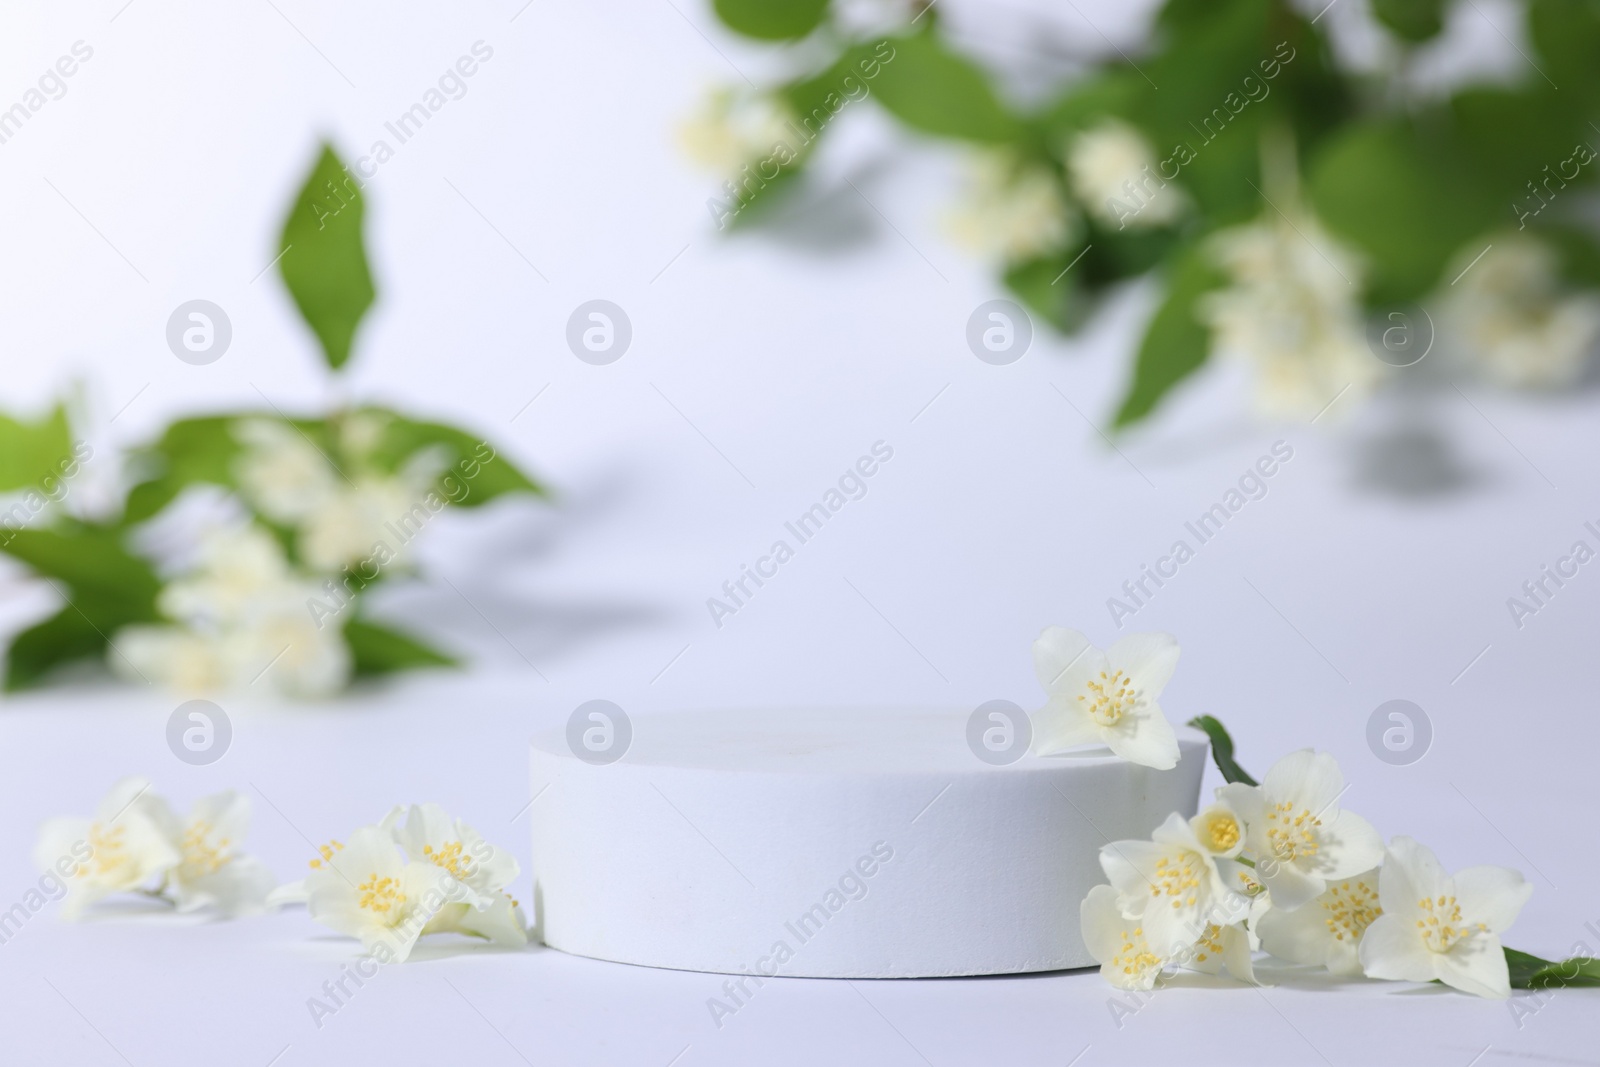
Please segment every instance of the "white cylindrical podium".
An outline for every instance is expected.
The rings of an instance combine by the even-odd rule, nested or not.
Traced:
[[[635,718],[625,754],[605,765],[577,757],[565,731],[535,737],[532,744],[533,899],[537,932],[547,945],[577,955],[641,965],[736,974],[860,978],[1001,974],[1079,967],[1093,963],[1079,935],[1079,902],[1103,879],[1097,852],[1109,840],[1146,837],[1172,811],[1194,814],[1207,748],[1203,734],[1180,728],[1181,763],[1168,772],[1132,765],[1102,749],[994,766],[979,759],[968,745],[968,712],[830,711],[698,712]]]

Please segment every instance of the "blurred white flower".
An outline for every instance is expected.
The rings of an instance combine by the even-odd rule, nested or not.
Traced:
[[[1350,976],[1362,974],[1358,953],[1360,941],[1367,928],[1382,914],[1378,890],[1379,871],[1373,870],[1329,884],[1324,892],[1308,904],[1292,911],[1270,908],[1252,919],[1252,926],[1259,936],[1261,945],[1271,955],[1295,963],[1325,966],[1333,975]]]
[[[41,870],[60,869],[57,864],[69,859],[76,862],[72,874],[63,877],[68,889],[61,908],[62,918],[75,919],[84,908],[116,892],[154,891],[156,880],[181,861],[180,851],[166,832],[161,810],[165,805],[151,794],[149,780],[130,776],[117,782],[98,806],[92,819],[57,817],[43,823],[33,857]]]
[[[325,597],[322,587],[307,580],[291,580],[263,592],[222,636],[234,669],[233,686],[240,689],[262,679],[283,694],[307,699],[331,695],[346,686],[352,670],[351,656],[340,626],[312,614],[310,602]]]
[[[949,213],[946,225],[954,238],[978,254],[1008,263],[1023,261],[1062,250],[1078,228],[1078,220],[1064,194],[1058,177],[1046,164],[1021,161],[1005,150],[978,150],[970,161],[968,180],[958,206]]]
[[[258,526],[251,524],[211,530],[202,536],[194,567],[188,574],[170,581],[159,594],[158,606],[165,615],[192,622],[203,620],[219,624],[238,618],[260,596],[283,585],[290,577],[290,568],[282,546],[270,533]]]
[[[169,841],[177,847],[180,859],[166,873],[166,891],[174,900],[180,912],[210,906],[229,917],[259,912],[265,908],[266,897],[276,881],[263,863],[239,849],[248,830],[251,804],[246,796],[231,790],[199,799],[186,820],[178,818],[164,802],[160,802],[156,812]]]
[[[718,88],[709,93],[697,111],[679,126],[679,138],[682,148],[692,161],[724,178],[732,179],[740,175],[746,166],[770,159],[781,166],[797,157],[802,146],[792,124],[792,113],[772,95],[740,92],[727,88]],[[763,174],[769,181],[774,175]]]
[[[1514,869],[1479,865],[1448,876],[1431,850],[1408,837],[1397,837],[1390,843],[1379,877],[1379,897],[1383,911],[1366,929],[1359,948],[1360,963],[1369,977],[1422,982],[1436,980],[1471,994],[1504,999],[1510,994],[1508,964],[1498,935],[1512,924],[1533,889]]]
[[[343,454],[358,462],[365,462],[381,442],[392,420],[389,416],[372,412],[357,411],[346,415],[337,422],[341,449]]]
[[[1290,206],[1287,217],[1278,214],[1217,234],[1210,250],[1233,284],[1202,299],[1198,314],[1213,330],[1213,349],[1253,364],[1258,374],[1257,405],[1269,417],[1315,418],[1348,389],[1354,399],[1369,392],[1381,378],[1384,368],[1367,347],[1362,313],[1358,303],[1362,273],[1355,255],[1330,236],[1309,212]]]
[[[309,897],[305,879],[283,884],[274,889],[267,895],[267,907],[275,908],[293,904],[305,905]],[[332,859],[335,853],[344,849],[344,844],[336,839],[330,839],[327,843],[317,846],[318,855],[309,861],[308,866],[313,871],[320,869]]]
[[[323,508],[338,489],[337,473],[326,456],[292,425],[273,419],[249,419],[234,424],[233,433],[245,449],[235,464],[235,473],[244,496],[264,515],[278,523],[295,525]]]
[[[216,692],[229,688],[236,673],[229,647],[214,634],[174,626],[149,624],[124,627],[112,635],[107,659],[112,670],[127,680],[158,684],[184,694]]]
[[[306,564],[317,571],[334,571],[377,556],[380,562],[386,564],[402,556],[408,540],[421,525],[412,515],[426,489],[399,477],[358,476],[355,484],[337,492],[315,512],[306,518],[301,528],[300,550]],[[412,531],[404,539],[399,535],[400,523],[409,521]]]
[[[1591,294],[1563,295],[1556,251],[1528,234],[1500,235],[1474,264],[1475,250],[1464,253],[1449,274],[1460,279],[1450,287],[1446,312],[1451,332],[1482,374],[1497,385],[1520,388],[1558,388],[1572,385],[1584,372],[1600,332],[1600,299]]]
[[[1154,768],[1167,769],[1176,766],[1179,752],[1175,734],[1157,701],[1176,667],[1180,648],[1170,635],[1159,633],[1126,635],[1106,651],[1095,648],[1081,632],[1053,625],[1045,629],[1033,645],[1036,675],[1049,695],[1048,704],[1035,715],[1035,753],[1049,755],[1083,744],[1102,743],[1123,759]]]
[[[131,625],[114,634],[108,657],[113,668],[126,676],[159,683],[183,692],[199,693],[245,688],[264,678],[280,692],[309,698],[334,693],[348,681],[352,662],[340,628],[312,614],[309,603],[324,596],[322,586],[293,572],[275,537],[256,526],[212,531],[203,541],[196,569],[169,582],[158,597],[158,606],[176,625]]]
[[[1143,135],[1131,125],[1116,119],[1108,119],[1073,136],[1067,148],[1066,167],[1073,190],[1094,218],[1121,231],[1124,227],[1149,228],[1173,222],[1183,213],[1187,203],[1181,189],[1159,175],[1156,153]]]
[[[68,889],[62,908],[63,918],[76,918],[84,907],[116,892],[138,892],[171,900],[181,912],[211,906],[228,918],[261,910],[274,879],[263,864],[240,850],[249,822],[249,799],[231,791],[200,799],[187,821],[178,817],[165,800],[151,791],[149,780],[131,776],[116,783],[100,805],[92,821],[67,817],[48,820],[42,827],[34,858],[41,868],[62,871],[66,865],[76,868],[63,878]]]

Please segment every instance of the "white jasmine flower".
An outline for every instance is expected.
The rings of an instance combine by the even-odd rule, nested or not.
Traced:
[[[392,420],[389,416],[373,412],[354,412],[344,416],[338,423],[339,440],[342,453],[355,461],[365,461],[382,441]]]
[[[770,159],[779,166],[797,158],[800,138],[792,127],[792,114],[779,99],[771,95],[739,92],[720,87],[708,94],[698,111],[679,126],[680,145],[692,161],[724,178],[733,179],[740,176],[746,166]],[[761,175],[770,181],[771,174]]]
[[[439,805],[430,803],[408,807],[397,806],[382,820],[381,827],[389,831],[411,861],[434,863],[475,893],[488,906],[518,877],[520,865],[509,853],[490,844],[476,831],[459,818],[453,819]]]
[[[526,922],[518,903],[506,890],[516,879],[521,869],[513,855],[490,844],[460,818],[452,819],[438,804],[429,804],[394,808],[382,821],[411,861],[433,863],[446,871],[472,893],[470,901],[448,905],[430,923],[423,933],[452,932],[485,938],[496,944],[519,946],[527,944]]]
[[[294,580],[261,590],[242,610],[242,614],[217,626],[207,622],[176,626],[138,625],[117,630],[107,659],[124,676],[154,682],[183,693],[242,691],[262,681],[283,694],[308,699],[337,693],[349,680],[353,662],[339,626],[320,625],[307,606],[310,599],[322,596],[322,588],[310,582]]]
[[[267,896],[266,903],[270,909],[295,904],[303,905],[307,903],[309,893],[305,879],[281,885],[272,890]],[[343,850],[344,844],[336,839],[332,839],[326,843],[317,847],[318,855],[310,860],[308,866],[313,871],[323,868],[332,858],[335,852]]]
[[[1231,859],[1239,855],[1244,846],[1244,822],[1237,812],[1227,804],[1219,801],[1200,811],[1190,822],[1191,830],[1200,846],[1214,856]]]
[[[294,574],[276,538],[256,525],[209,533],[202,542],[195,570],[169,582],[158,596],[158,607],[176,620],[177,626],[141,625],[120,629],[108,654],[112,666],[124,675],[161,683],[179,691],[199,693],[248,688],[264,678],[283,694],[306,697],[325,696],[345,686],[351,671],[350,655],[340,629],[313,615],[308,603],[323,596],[322,587]]]
[[[500,892],[482,906],[475,903],[447,903],[423,930],[424,934],[439,933],[455,933],[482,938],[494,944],[509,947],[523,947],[528,943],[527,922],[518,901],[508,893]]]
[[[1420,982],[1438,980],[1457,989],[1485,997],[1506,999],[1510,992],[1508,967],[1498,935],[1512,924],[1533,889],[1515,870],[1493,866],[1468,867],[1452,877],[1445,872],[1432,851],[1406,836],[1392,840],[1379,875],[1379,896],[1383,912],[1367,928],[1359,947],[1360,963],[1369,977]]]
[[[1207,925],[1197,941],[1180,956],[1181,966],[1207,974],[1218,974],[1225,971],[1235,979],[1252,984],[1256,982],[1253,969],[1253,951],[1255,944],[1243,921],[1221,924],[1213,922]]]
[[[1109,843],[1100,851],[1100,863],[1118,896],[1120,910],[1127,918],[1140,920],[1144,938],[1168,959],[1194,943],[1212,925],[1227,925],[1245,919],[1249,902],[1223,883],[1213,857],[1196,838],[1188,822],[1174,812],[1154,832],[1150,841],[1125,840]]]
[[[1152,989],[1168,961],[1149,941],[1139,920],[1126,918],[1121,912],[1118,892],[1109,885],[1097,885],[1090,890],[1080,907],[1080,927],[1085,943],[1091,954],[1101,965],[1101,974],[1111,984],[1120,989],[1145,990]]]
[[[413,502],[403,486],[391,480],[362,477],[354,486],[336,494],[314,513],[307,517],[301,529],[301,552],[307,564],[317,571],[335,571],[373,556],[377,544],[397,540],[384,526],[408,514]]]
[[[165,804],[149,792],[150,783],[144,778],[128,777],[117,782],[98,806],[92,819],[57,817],[43,824],[33,858],[41,869],[61,871],[63,864],[73,872],[62,877],[68,887],[61,908],[62,918],[78,918],[84,908],[116,892],[153,891],[155,882],[181,861],[181,855],[162,827]]]
[[[276,522],[293,526],[322,508],[338,489],[337,475],[328,458],[293,425],[273,419],[250,419],[237,422],[233,428],[234,437],[246,448],[235,465],[235,474],[243,493],[260,512]]]
[[[334,571],[366,560],[377,566],[389,566],[408,557],[408,545],[429,519],[447,503],[434,489],[449,460],[436,450],[426,449],[414,454],[394,476],[358,475],[354,483],[337,492],[323,507],[306,519],[300,530],[300,553],[309,567],[320,572]]]
[[[1254,983],[1250,940],[1241,924],[1205,924],[1197,937],[1169,952],[1163,952],[1148,938],[1142,920],[1124,915],[1118,891],[1108,884],[1093,887],[1080,906],[1080,928],[1087,948],[1101,967],[1101,975],[1114,987],[1133,990],[1151,990],[1166,968],[1178,966],[1213,974],[1226,969],[1234,978]]]
[[[291,581],[265,592],[251,604],[247,613],[223,636],[225,654],[235,669],[230,684],[240,690],[263,680],[283,694],[303,698],[318,698],[336,693],[347,684],[354,666],[340,627],[314,617],[308,605],[313,598],[322,598],[323,588],[309,581]]]
[[[461,819],[451,819],[439,805],[396,806],[372,831],[404,851],[406,864],[435,867],[447,876],[448,896],[419,927],[415,935],[448,933],[465,934],[512,947],[528,944],[528,925],[520,904],[505,890],[516,880],[521,865],[505,850],[492,845]],[[341,862],[347,847],[336,841],[328,841],[310,863],[312,874],[303,881],[277,887],[269,896],[269,905],[307,903],[320,871],[324,882],[335,862]]]
[[[1452,332],[1486,378],[1499,385],[1521,388],[1558,388],[1573,385],[1585,370],[1600,330],[1600,300],[1589,294],[1563,296],[1557,255],[1549,246],[1526,234],[1499,235],[1476,263],[1477,250],[1468,251],[1452,269],[1451,276],[1461,274],[1446,306]]]
[[[1269,770],[1258,788],[1235,782],[1218,788],[1217,796],[1243,816],[1247,829],[1246,844],[1256,858],[1255,876],[1270,893],[1274,908],[1293,910],[1323,894],[1329,881],[1347,879],[1376,866],[1383,854],[1381,838],[1366,820],[1337,806],[1344,782],[1336,761],[1331,755],[1306,749],[1285,756]]]
[[[213,624],[224,624],[239,617],[258,597],[285,584],[290,574],[289,562],[280,543],[266,530],[253,524],[209,531],[201,540],[195,568],[189,573],[168,583],[159,594],[158,607],[167,616],[192,622],[203,620]]]
[[[1372,870],[1352,877],[1329,883],[1325,891],[1310,903],[1293,910],[1269,909],[1251,922],[1263,948],[1273,956],[1295,963],[1324,966],[1334,975],[1353,976],[1362,974],[1358,947],[1366,930],[1383,912],[1379,899],[1379,871]]]
[[[981,255],[1007,263],[1023,261],[1059,251],[1067,245],[1079,226],[1055,172],[1043,163],[1022,161],[1006,150],[978,150],[971,160],[967,185],[960,206],[949,214],[947,224],[953,238]]]
[[[1329,235],[1309,212],[1288,204],[1286,217],[1276,213],[1262,220],[1219,233],[1212,239],[1211,252],[1233,284],[1203,299],[1198,314],[1212,329],[1213,349],[1251,363],[1258,373],[1257,405],[1267,416],[1314,418],[1347,389],[1353,398],[1367,394],[1380,379],[1384,368],[1367,347],[1359,299],[1362,274],[1357,257]]]
[[[1116,119],[1108,119],[1077,134],[1069,143],[1065,164],[1075,194],[1094,218],[1119,230],[1129,227],[1148,228],[1172,223],[1181,215],[1186,205],[1181,189],[1160,177],[1156,153],[1142,134],[1131,125]]]
[[[1039,755],[1050,755],[1078,745],[1100,743],[1131,762],[1159,769],[1176,767],[1179,753],[1175,735],[1157,702],[1177,663],[1180,647],[1170,635],[1159,633],[1127,635],[1106,651],[1093,647],[1083,633],[1061,627],[1047,627],[1033,645],[1036,674],[1049,696],[1048,704],[1034,716],[1034,748]]]
[[[180,693],[195,694],[221,691],[231,686],[237,672],[231,649],[214,634],[191,630],[180,626],[135,625],[122,628],[114,634],[107,657],[113,671],[128,680],[156,683]]]
[[[459,884],[443,868],[429,863],[408,862],[402,857],[392,835],[375,826],[356,830],[345,848],[334,851],[325,864],[311,871],[304,883],[308,913],[316,921],[360,940],[368,952],[384,951],[393,960],[404,961],[429,922],[451,901],[452,890],[460,892]]]
[[[169,841],[175,845],[181,858],[166,873],[165,891],[174,899],[179,911],[189,911],[210,905],[229,917],[262,911],[274,881],[271,872],[257,859],[240,851],[240,845],[248,830],[250,815],[250,798],[231,790],[199,799],[187,820],[180,820],[162,804],[159,817]]]

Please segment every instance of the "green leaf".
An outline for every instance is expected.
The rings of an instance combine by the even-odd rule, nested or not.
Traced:
[[[423,448],[441,448],[448,458],[450,468],[441,479],[444,494],[457,506],[476,507],[507,493],[522,491],[547,498],[547,490],[524,473],[482,438],[445,424],[410,419],[388,410],[373,408],[365,411],[388,419],[386,429],[370,459],[376,464],[391,472]]]
[[[1541,85],[1545,76],[1579,97],[1575,103],[1581,106],[1585,99],[1592,101],[1600,91],[1600,84],[1596,81],[1595,58],[1600,52],[1600,0],[1532,0],[1528,9],[1528,35],[1542,61],[1538,65],[1544,76],[1535,72],[1534,77]]]
[[[1188,725],[1202,730],[1210,739],[1214,763],[1227,782],[1256,786],[1258,782],[1240,767],[1234,758],[1234,746],[1230,735],[1220,721],[1210,716],[1197,716],[1189,721]]]
[[[33,489],[43,492],[66,476],[76,473],[79,463],[71,438],[65,407],[58,406],[36,422],[25,422],[0,413],[0,492]],[[45,495],[54,495],[54,489]]]
[[[104,617],[124,621],[156,618],[155,599],[161,585],[150,565],[124,548],[120,529],[73,521],[50,529],[6,531],[0,534],[0,549],[40,574],[66,584],[76,601],[87,600]]]
[[[1302,150],[1311,150],[1354,111],[1347,76],[1338,69],[1328,44],[1308,20],[1278,0],[1184,0],[1166,5],[1159,20],[1158,51],[1135,60],[1142,90],[1130,100],[1125,116],[1149,136],[1167,175],[1177,172],[1177,181],[1189,192],[1210,227],[1247,220],[1260,213],[1260,148],[1264,130],[1288,125]]]
[[[66,659],[101,654],[115,630],[132,623],[160,621],[155,601],[161,584],[149,564],[129,552],[123,545],[121,529],[67,520],[49,529],[6,531],[0,534],[0,550],[20,561],[45,578],[69,603],[60,614],[19,636],[8,656],[7,685],[30,685]]]
[[[4,687],[7,691],[16,691],[39,684],[55,668],[72,661],[103,656],[108,640],[77,608],[68,605],[57,614],[16,635],[7,651]]]
[[[1058,144],[1077,132],[1096,125],[1110,117],[1126,117],[1134,102],[1149,89],[1148,84],[1132,67],[1111,67],[1070,83],[1066,90],[1034,117],[1034,123],[1043,131],[1046,140]]]
[[[1569,283],[1591,289],[1600,289],[1600,245],[1593,234],[1585,229],[1563,226],[1559,227],[1540,227],[1537,232],[1556,249],[1560,257],[1563,276]]]
[[[1086,238],[1089,250],[1073,272],[1083,271],[1086,283],[1091,289],[1099,290],[1121,281],[1144,273],[1163,262],[1178,243],[1178,237],[1171,228],[1126,228],[1118,231],[1107,224],[1092,220]]]
[[[1201,367],[1209,356],[1211,331],[1197,317],[1199,300],[1210,292],[1222,286],[1225,280],[1206,255],[1201,242],[1178,254],[1178,259],[1167,281],[1167,296],[1150,321],[1135,360],[1133,379],[1114,419],[1114,428],[1127,427],[1148,415],[1171,389]]]
[[[433,649],[413,638],[397,631],[365,620],[355,619],[346,624],[343,633],[352,655],[355,674],[359,676],[381,675],[407,669],[435,666],[457,666],[457,660]]]
[[[763,40],[788,40],[806,36],[820,23],[828,7],[828,0],[714,0],[713,9],[724,24],[743,35]]]
[[[279,268],[292,298],[321,344],[328,365],[337,370],[347,362],[356,328],[376,296],[363,245],[364,200],[355,182],[330,145],[326,144],[297,196],[281,233]]]
[[[1079,250],[1074,250],[1071,255],[1061,254],[1038,258],[1011,265],[1005,271],[1003,279],[1008,288],[1021,299],[1030,311],[1040,316],[1062,333],[1071,333],[1083,324],[1089,312],[1091,301],[1069,269]]]
[[[1560,987],[1600,987],[1600,959],[1589,957],[1572,957],[1562,961],[1550,961],[1506,946],[1504,952],[1508,967],[1511,988],[1520,989],[1538,989]]]
[[[1403,40],[1414,44],[1428,40],[1435,36],[1442,30],[1445,14],[1446,0],[1371,0],[1372,12],[1377,19]]]
[[[1363,255],[1370,272],[1367,295],[1373,304],[1416,300],[1430,291],[1440,279],[1446,265],[1471,241],[1510,216],[1507,206],[1479,184],[1469,167],[1459,166],[1450,144],[1435,142],[1403,123],[1356,123],[1332,140],[1313,162],[1307,185],[1319,216],[1333,232],[1353,243]]]
[[[204,483],[230,488],[236,487],[234,468],[241,447],[232,432],[232,425],[241,418],[252,417],[242,413],[238,416],[216,416],[178,420],[170,424],[159,440],[135,453],[135,465],[143,467],[143,477],[130,491],[125,509],[124,522],[134,524],[149,519],[166,507],[183,489],[193,484]]]
[[[1555,172],[1563,169],[1579,183],[1593,183],[1598,168],[1569,159],[1580,141],[1593,142],[1594,132],[1575,92],[1558,92],[1542,81],[1520,88],[1477,86],[1460,91],[1452,98],[1447,119],[1467,167],[1461,176],[1489,202],[1496,227],[1517,223],[1521,213],[1536,212],[1544,222],[1558,213],[1543,213],[1544,197],[1563,195],[1570,200],[1577,192],[1561,193],[1565,180]],[[1529,185],[1541,187],[1537,196]]]
[[[1021,123],[1002,106],[985,72],[973,62],[947,49],[937,37],[927,34],[892,39],[893,55],[882,61],[878,76],[871,84],[871,91],[889,111],[910,127],[930,134],[986,143],[1001,143],[1013,140],[1022,133]]]

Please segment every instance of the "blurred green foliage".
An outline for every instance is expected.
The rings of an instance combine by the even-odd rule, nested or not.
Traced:
[[[162,613],[163,580],[152,562],[131,548],[135,528],[161,515],[186,491],[205,485],[231,492],[251,513],[251,522],[273,534],[290,566],[311,583],[325,579],[360,596],[388,575],[317,569],[305,557],[302,531],[263,512],[241,484],[241,462],[247,449],[242,427],[263,422],[287,428],[323,457],[345,483],[357,476],[397,479],[422,456],[437,475],[414,492],[470,509],[514,493],[547,496],[545,489],[477,435],[456,427],[369,404],[291,418],[277,411],[244,410],[183,418],[170,423],[155,439],[117,459],[121,499],[107,512],[72,506],[72,480],[93,451],[74,439],[64,405],[31,422],[0,414],[0,550],[49,583],[65,603],[55,614],[15,636],[7,650],[4,687],[12,690],[40,684],[66,663],[119,656],[113,635],[126,625],[181,625]],[[361,189],[330,145],[322,146],[284,221],[278,266],[285,285],[320,346],[326,365],[335,373],[347,365],[358,326],[376,297],[365,251]],[[356,677],[456,662],[416,639],[364,616],[358,610],[338,617]],[[350,444],[353,425],[368,427],[358,450]],[[400,523],[413,516],[405,512],[384,518]]]
[[[714,8],[731,30],[759,39],[810,37],[824,60],[771,90],[799,115],[842,87],[855,58],[877,47],[894,55],[867,84],[868,94],[911,131],[1012,154],[1051,168],[1069,202],[1074,198],[1067,148],[1075,135],[1110,118],[1139,130],[1161,160],[1180,160],[1169,179],[1182,189],[1192,209],[1160,229],[1118,229],[1089,217],[1068,247],[1003,267],[1002,280],[1031,311],[1065,333],[1081,327],[1109,287],[1147,273],[1164,289],[1135,356],[1126,393],[1114,418],[1122,427],[1149,416],[1169,393],[1208,361],[1211,345],[1196,315],[1197,297],[1220,283],[1195,254],[1209,234],[1272,213],[1261,149],[1269,130],[1287,133],[1305,199],[1330,231],[1360,254],[1370,272],[1361,299],[1369,312],[1436,290],[1466,245],[1487,243],[1497,231],[1530,229],[1559,250],[1568,282],[1591,289],[1600,283],[1600,255],[1592,229],[1571,210],[1543,210],[1555,191],[1595,185],[1595,166],[1572,167],[1574,148],[1600,137],[1600,0],[1523,0],[1530,51],[1516,85],[1468,84],[1444,95],[1413,97],[1401,78],[1416,51],[1434,44],[1457,7],[1449,0],[1368,0],[1370,15],[1387,35],[1393,66],[1385,75],[1353,70],[1337,63],[1321,16],[1309,17],[1284,0],[1169,0],[1158,10],[1143,49],[1081,69],[1063,70],[1060,88],[1035,107],[1009,101],[994,72],[959,50],[933,5],[911,3],[899,31],[857,37],[833,8],[799,0],[780,18],[781,0],[717,0]],[[813,143],[772,182],[748,190],[751,202],[791,186],[816,148]]]

